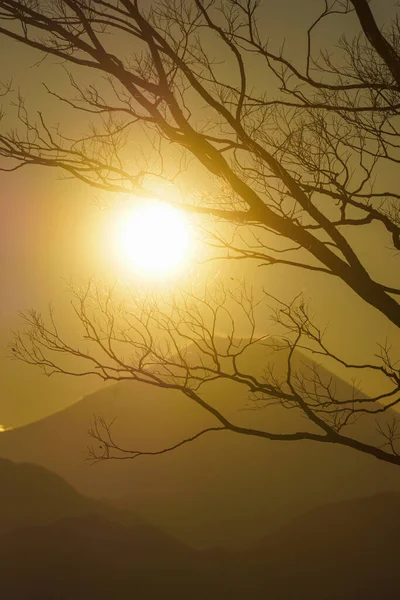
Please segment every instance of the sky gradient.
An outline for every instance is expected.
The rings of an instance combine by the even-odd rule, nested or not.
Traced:
[[[14,173],[1,173],[0,232],[0,262],[1,284],[0,311],[0,424],[13,427],[34,421],[59,410],[100,385],[92,380],[55,377],[48,379],[34,368],[10,360],[8,346],[12,330],[21,326],[18,312],[31,308],[45,310],[49,302],[55,305],[62,319],[69,319],[68,298],[65,293],[68,279],[83,280],[90,276],[110,278],[114,272],[103,233],[107,227],[108,212],[99,208],[98,204],[101,194],[75,181],[61,179],[59,173],[36,167],[28,167]],[[367,356],[375,351],[375,342],[393,338],[393,329],[376,311],[355,301],[355,296],[334,280],[285,268],[258,269],[253,265],[232,265],[228,267],[235,276],[256,276],[274,291],[288,297],[302,291],[310,298],[315,312],[331,324],[330,333],[335,341],[341,340],[349,356]],[[13,90],[20,90],[32,111],[40,110],[56,121],[61,120],[65,128],[79,129],[79,122],[70,112],[61,110],[44,92],[41,82],[45,81],[58,90],[66,85],[62,70],[48,62],[35,67],[38,56],[5,39],[0,39],[0,53],[9,58],[1,67],[0,81],[7,81],[13,77]],[[270,23],[272,43],[278,44],[284,30],[288,53],[304,49],[305,29],[324,3],[313,0],[296,2],[288,0],[284,2],[270,2],[270,12],[264,16]],[[378,277],[383,268],[391,277],[393,286],[398,282],[393,255],[377,256],[374,242],[382,239],[384,231],[375,226],[369,228],[366,238],[359,237],[352,242],[360,247],[370,269]],[[380,24],[393,14],[395,3],[391,0],[372,0],[371,6]],[[320,34],[325,39],[338,39],[342,33],[343,18],[329,20],[329,29]],[[2,102],[7,112],[3,127],[12,125],[12,113],[5,98]],[[220,266],[215,264],[210,273],[218,274]]]

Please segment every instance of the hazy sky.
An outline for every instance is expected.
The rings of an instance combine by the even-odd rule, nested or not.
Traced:
[[[28,167],[13,174],[1,173],[0,236],[0,425],[15,426],[29,422],[62,408],[99,384],[89,380],[65,378],[47,378],[34,368],[9,360],[7,346],[12,329],[19,327],[18,311],[33,308],[44,310],[50,300],[64,317],[67,313],[66,280],[104,274],[112,269],[104,237],[108,214],[95,204],[100,194],[77,182],[60,180],[60,173]],[[375,351],[372,342],[393,336],[393,330],[377,312],[354,301],[354,295],[334,280],[284,269],[257,270],[258,280],[261,276],[275,293],[293,294],[303,289],[310,297],[317,313],[323,311],[332,325],[335,336],[340,336],[349,353],[354,353],[359,349],[366,353]],[[0,55],[8,58],[1,67],[1,80],[6,81],[13,77],[13,89],[21,89],[28,107],[45,112],[50,105],[40,84],[43,80],[57,89],[66,82],[62,71],[49,64],[34,66],[38,56],[5,39],[0,39]],[[266,8],[264,16],[271,28],[271,43],[279,43],[284,30],[288,51],[304,48],[305,32],[313,17],[317,16],[325,3],[321,0],[270,0],[265,2]],[[379,228],[369,228],[368,238],[356,240],[374,274],[384,268],[392,273],[394,285],[397,277],[392,256],[378,257],[373,249],[384,232]],[[371,5],[381,25],[393,13],[395,2],[391,0],[372,0]],[[323,31],[323,37],[338,38],[342,32],[343,17],[329,20],[329,30]],[[50,116],[58,120],[62,117],[51,108]],[[337,310],[337,304],[342,304],[344,319]],[[254,266],[246,267],[246,273],[251,276]],[[6,117],[4,127],[13,121]],[[63,115],[63,123],[71,117]],[[11,114],[4,99],[7,114]],[[72,128],[78,125],[71,122]]]

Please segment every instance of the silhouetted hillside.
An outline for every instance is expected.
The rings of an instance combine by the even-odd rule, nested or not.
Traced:
[[[274,533],[263,538],[240,562],[243,568],[263,573],[268,565],[270,583],[280,590],[283,598],[295,598],[294,590],[299,590],[298,598],[355,599],[387,599],[397,597],[399,587],[398,564],[398,542],[400,535],[400,493],[383,493],[370,497],[353,499],[348,501],[321,506],[299,516]]]
[[[98,501],[83,497],[58,476],[41,467],[30,464],[17,464],[7,460],[0,460],[1,501],[0,542],[0,573],[2,597],[12,600],[56,599],[93,600],[103,598],[156,600],[161,597],[201,599],[215,593],[217,598],[226,597],[239,598],[238,592],[206,555],[186,547],[155,527],[128,513],[114,509]]]
[[[107,500],[120,508],[132,510],[187,543],[198,547],[250,545],[262,532],[267,533],[301,512],[318,505],[388,490],[400,490],[400,470],[396,467],[345,448],[306,442],[277,443],[228,433],[210,434],[169,454],[135,460],[113,461],[90,466],[87,461],[87,445],[92,443],[87,432],[94,415],[102,415],[108,420],[116,417],[114,436],[123,447],[159,450],[215,422],[177,392],[159,389],[133,382],[124,382],[87,396],[69,408],[35,423],[0,434],[0,456],[19,461],[31,461],[44,466],[61,475],[81,493]],[[296,412],[274,407],[263,410],[242,410],[248,404],[246,391],[227,382],[210,389],[209,396],[214,404],[224,410],[234,422],[279,432],[289,417],[292,430],[305,426],[304,418]],[[342,396],[351,394],[350,385],[336,378],[337,389]],[[357,426],[359,431],[363,430],[365,421],[361,419]]]
[[[23,528],[34,528],[39,526],[50,527],[57,521],[57,528],[62,519],[66,526],[63,539],[73,527],[74,519],[87,519],[90,527],[93,522],[106,523],[110,531],[114,528],[129,528],[129,542],[142,552],[146,550],[162,553],[184,555],[189,550],[185,545],[131,512],[116,509],[100,501],[81,495],[59,476],[38,465],[26,463],[17,464],[9,460],[0,459],[0,480],[1,484],[0,505],[0,534]]]
[[[167,598],[185,600],[190,597],[196,600],[230,598],[237,600],[243,597],[244,589],[235,588],[235,581],[241,585],[240,579],[227,567],[220,570],[211,565],[206,556],[192,556],[192,550],[185,556],[170,555],[166,552],[158,555],[141,551],[133,541],[128,528],[96,518],[86,517],[57,522],[47,526],[23,529],[0,536],[0,549],[2,592],[7,600],[32,600],[36,599],[73,600],[125,599],[156,600]],[[224,576],[228,571],[233,577],[234,582]]]
[[[299,515],[277,531],[261,539],[255,546],[255,552],[262,554],[263,550],[274,554],[279,551],[287,553],[288,546],[296,546],[300,551],[296,559],[302,561],[312,553],[320,556],[320,560],[328,560],[337,565],[349,556],[353,556],[352,561],[353,567],[360,559],[365,560],[369,555],[376,554],[375,560],[378,565],[391,554],[396,560],[398,541],[400,534],[400,494],[395,492],[385,492],[376,495],[323,505]],[[342,546],[342,552],[336,551]]]
[[[400,493],[388,493],[321,506],[299,516],[283,527],[263,538],[251,550],[231,552],[218,549],[200,552],[185,547],[154,527],[78,494],[59,477],[35,465],[19,465],[0,460],[1,482],[7,484],[7,492],[3,495],[1,507],[3,529],[0,533],[0,570],[2,594],[8,600],[103,600],[112,598],[118,600],[201,599],[220,600],[227,599],[322,600],[388,599],[397,596],[397,548],[400,531]]]

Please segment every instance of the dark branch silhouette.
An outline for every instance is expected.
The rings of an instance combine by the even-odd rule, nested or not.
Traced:
[[[172,183],[178,187],[182,172],[192,163],[209,177],[214,192],[190,191],[181,196],[180,206],[203,217],[206,241],[218,249],[217,259],[254,261],[261,266],[284,265],[334,277],[354,292],[359,302],[372,306],[397,328],[400,324],[399,287],[383,275],[371,276],[364,254],[351,242],[353,233],[378,227],[382,233],[377,253],[391,248],[394,262],[400,248],[400,196],[394,175],[400,161],[398,119],[400,112],[400,29],[396,18],[380,31],[367,0],[323,1],[306,33],[306,51],[302,61],[268,44],[268,19],[262,18],[269,6],[261,0],[160,0],[150,3],[137,0],[104,0],[28,1],[0,0],[0,34],[36,52],[39,59],[62,61],[71,93],[68,97],[50,86],[45,88],[53,100],[93,120],[85,133],[75,139],[41,113],[33,117],[20,96],[13,102],[20,126],[0,135],[1,169],[11,172],[30,164],[56,168],[100,190],[154,198],[154,180]],[[131,379],[178,390],[212,414],[226,430],[274,439],[307,439],[342,444],[398,464],[396,426],[376,425],[385,446],[371,445],[341,433],[358,417],[375,416],[394,408],[398,403],[399,381],[395,362],[384,348],[378,364],[352,365],[325,345],[321,331],[313,325],[302,305],[282,304],[275,316],[276,323],[286,330],[287,373],[284,381],[258,379],[254,374],[241,372],[237,364],[234,335],[228,336],[229,349],[222,357],[232,361],[230,372],[224,372],[214,336],[206,339],[199,307],[219,313],[224,306],[212,307],[205,298],[192,296],[189,312],[185,292],[181,294],[182,307],[173,299],[171,314],[151,298],[125,329],[118,321],[128,316],[110,311],[111,297],[94,293],[105,325],[88,313],[85,299],[94,292],[91,288],[77,297],[76,312],[96,352],[84,351],[65,343],[52,319],[49,328],[35,312],[27,315],[31,333],[17,336],[13,354],[52,373],[95,374],[105,380]],[[199,390],[204,383],[220,378],[230,379],[261,399],[300,411],[316,431],[281,435],[244,429],[230,422],[202,399]],[[308,352],[347,369],[377,372],[383,379],[383,392],[372,397],[339,399],[316,366],[300,373],[292,366],[298,350],[304,351],[304,338],[309,343]],[[349,12],[357,16],[360,34],[351,40],[342,37],[335,52],[314,47],[314,32],[329,19],[346,20]],[[141,138],[146,133],[145,161],[126,155],[126,141]],[[243,309],[253,328],[245,348],[255,345],[256,326],[244,291],[235,310]],[[55,357],[69,355],[88,366],[79,372],[59,365]],[[183,341],[203,353],[195,367],[187,362]],[[108,426],[102,425],[107,439],[98,457],[113,458]],[[232,68],[222,70],[210,40],[218,44],[220,55]],[[152,335],[154,325],[169,340],[167,348]],[[114,344],[126,347],[129,359],[114,349]],[[234,302],[230,291],[221,288],[218,293]],[[236,315],[228,310],[230,323]],[[12,93],[6,86],[5,99]]]
[[[94,461],[105,459],[125,459],[168,452],[212,431],[227,431],[274,440],[289,441],[306,440],[345,445],[391,463],[400,464],[400,458],[397,452],[396,418],[392,412],[400,403],[400,371],[391,358],[390,348],[382,347],[378,360],[370,364],[354,364],[347,362],[328,347],[324,334],[313,322],[301,296],[288,305],[262,291],[258,297],[242,283],[236,283],[229,289],[217,281],[208,284],[203,290],[182,289],[179,294],[167,295],[131,294],[123,300],[123,290],[105,290],[91,282],[86,289],[74,291],[73,309],[82,329],[82,337],[87,348],[71,345],[59,330],[51,310],[47,324],[38,313],[31,311],[23,316],[29,328],[16,334],[13,342],[14,354],[18,359],[42,368],[46,375],[65,374],[78,376],[95,375],[106,381],[135,381],[180,392],[191,402],[206,411],[216,422],[216,426],[209,427],[165,449],[149,450],[123,448],[112,438],[112,423],[108,424],[99,416],[92,425],[89,433],[100,445],[90,447],[90,457]],[[209,399],[209,392],[216,383],[225,381],[236,384],[238,391],[246,389],[251,408],[260,409],[275,405],[305,418],[306,429],[292,432],[282,412],[282,432],[244,427],[233,421]],[[341,367],[344,372],[360,376],[373,371],[380,377],[383,393],[374,396],[361,393],[354,383],[350,396],[345,397],[337,391],[335,382],[327,369],[333,365]],[[379,434],[374,444],[351,435],[351,428],[360,419],[372,422],[373,427]],[[261,333],[260,326],[267,319],[275,325],[275,335]],[[387,412],[392,422],[389,428],[381,419]],[[78,360],[75,369],[69,367],[71,357]]]

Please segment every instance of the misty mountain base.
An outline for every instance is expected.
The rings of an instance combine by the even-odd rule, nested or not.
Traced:
[[[390,598],[397,585],[397,543],[400,533],[400,494],[395,492],[382,493],[374,496],[325,505],[303,514],[259,540],[249,548],[235,551],[221,548],[197,550],[188,546],[131,512],[117,509],[104,502],[88,498],[78,493],[60,477],[42,467],[0,459],[0,476],[2,491],[0,498],[0,568],[2,591],[9,600],[58,599],[92,600],[102,598],[155,600],[161,598],[235,599],[272,597],[276,599],[306,598],[319,599]]]

